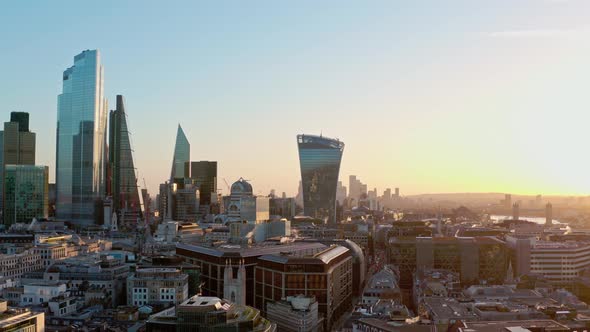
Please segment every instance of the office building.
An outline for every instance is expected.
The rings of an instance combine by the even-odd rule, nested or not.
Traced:
[[[269,214],[272,216],[280,216],[289,219],[293,218],[296,214],[296,204],[294,198],[283,198],[276,197],[274,198],[270,198],[269,203]]]
[[[146,323],[147,332],[179,332],[202,331],[236,331],[275,332],[277,329],[276,324],[262,317],[259,310],[248,306],[235,304],[217,297],[212,297],[195,295],[175,307],[167,309],[149,317]]]
[[[508,245],[512,250],[512,256],[515,262],[514,269],[516,276],[528,274],[536,274],[544,276],[546,280],[555,285],[562,286],[566,286],[572,283],[574,279],[583,274],[583,271],[590,268],[590,243],[575,241],[559,242],[538,240],[532,237],[528,238],[519,238],[512,236],[506,236],[506,241]]]
[[[35,165],[35,156],[36,134],[29,131],[29,114],[24,112],[11,112],[10,121],[4,123],[4,130],[0,132],[0,211],[3,209],[3,197],[4,191],[3,187],[4,179],[4,170],[6,165]]]
[[[20,278],[23,274],[41,269],[42,267],[41,255],[33,250],[29,249],[19,253],[9,254],[0,254],[0,277],[11,278],[11,279]]]
[[[107,307],[115,307],[124,303],[125,293],[125,281],[129,274],[129,266],[124,263],[124,258],[120,259],[116,259],[110,255],[104,255],[101,257],[94,255],[82,255],[53,261],[49,266],[42,269],[24,273],[22,280],[22,284],[40,284],[44,282],[59,282],[67,284],[68,291],[78,290],[83,285],[89,285],[93,291],[98,291],[100,295],[101,304]],[[47,255],[47,252],[40,251],[41,256]]]
[[[163,304],[178,304],[183,302],[188,299],[188,275],[181,272],[181,270],[174,268],[143,268],[137,270],[135,275],[127,278],[127,304],[137,306]]]
[[[319,311],[325,318],[324,323],[324,330],[330,331],[335,322],[352,308],[352,256],[347,248],[335,245],[313,255],[301,255],[285,252],[278,255],[267,255],[261,256],[255,269],[255,279],[256,283],[255,294],[255,307],[266,313],[268,303],[288,297],[302,294],[306,296],[313,296],[317,299]]]
[[[280,331],[291,332],[318,332],[323,331],[323,317],[319,316],[318,306],[318,302],[315,297],[308,297],[301,295],[289,296],[287,298],[272,302],[267,302],[266,316],[271,322],[275,322]]]
[[[199,161],[197,162],[190,162],[190,177],[194,182],[198,188],[200,193],[200,205],[209,207],[212,203],[212,196],[217,194],[217,162],[213,161]]]
[[[45,332],[45,312],[34,312],[26,308],[16,308],[8,307],[8,303],[5,301],[0,301],[0,331]]]
[[[169,187],[169,183],[167,182],[159,185],[159,193],[157,196],[156,201],[158,212],[158,213],[160,220],[170,219],[173,217],[170,215],[168,215],[168,209]]]
[[[219,297],[224,297],[224,272],[228,264],[236,272],[243,265],[246,271],[246,305],[254,305],[254,269],[258,263],[258,257],[265,255],[279,254],[282,252],[290,252],[303,255],[307,254],[311,255],[327,248],[327,246],[316,242],[310,242],[296,241],[298,242],[276,243],[268,243],[252,245],[223,245],[214,247],[179,243],[176,246],[176,256],[180,257],[186,262],[198,266],[201,271],[200,279],[201,277],[203,295]]]
[[[336,199],[339,205],[343,205],[344,204],[347,197],[347,187],[342,185],[342,181],[338,181],[336,195]]]
[[[182,128],[179,123],[177,130],[177,132],[174,150],[172,166],[170,179],[172,182],[176,182],[175,180],[179,178],[181,182],[185,181],[183,179],[189,177],[188,170],[185,165],[190,162],[190,144]]]
[[[112,198],[112,211],[116,213],[120,224],[136,222],[138,218],[141,218],[141,206],[133,157],[133,152],[127,122],[124,99],[122,95],[117,95],[116,100],[116,109],[110,111],[109,122],[109,149],[110,189],[110,195]]]
[[[545,214],[546,220],[545,225],[548,226],[552,226],[553,224],[553,208],[551,203],[547,203],[545,209]]]
[[[58,99],[56,167],[56,217],[61,220],[71,221],[77,224],[86,225],[100,222],[94,217],[101,214],[97,211],[105,193],[106,177],[106,139],[107,117],[107,102],[104,97],[103,84],[103,68],[98,50],[86,50],[74,57],[74,65],[63,72],[63,90]]]
[[[197,187],[188,180],[182,187],[175,183],[172,186],[171,198],[172,210],[172,216],[173,220],[180,221],[196,222],[199,218],[199,200],[200,193]]]
[[[344,148],[344,143],[338,140],[320,136],[308,135],[297,135],[303,194],[304,214],[313,217],[327,220],[331,223],[336,223],[336,193],[341,161]]]
[[[48,217],[48,202],[49,198],[48,179],[48,166],[18,165],[6,165],[4,171],[4,225],[8,226],[15,223],[29,223],[35,218],[40,219]]]
[[[469,285],[484,282],[495,284],[503,283],[508,266],[509,253],[505,242],[493,237],[393,237],[389,239],[388,254],[390,263],[399,267],[400,275],[400,285],[403,289],[411,287],[412,281],[412,274],[417,268],[430,269],[441,269],[459,273],[462,283]]]

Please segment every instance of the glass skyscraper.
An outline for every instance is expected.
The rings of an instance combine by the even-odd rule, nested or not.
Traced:
[[[200,192],[200,205],[211,205],[212,195],[217,195],[217,162],[213,161],[200,161],[196,162],[190,162],[190,178],[194,180],[198,187]]]
[[[172,168],[171,173],[171,183],[176,179],[183,179],[189,177],[187,163],[190,162],[190,144],[185,134],[180,125],[178,125],[177,133],[174,151]]]
[[[107,103],[103,90],[103,71],[98,50],[86,50],[74,57],[74,65],[63,72],[63,89],[58,98],[57,142],[56,157],[56,219],[82,224],[91,224],[96,222],[95,209],[102,200],[105,192]]]
[[[5,202],[4,209],[4,223],[7,227],[12,224],[17,223],[29,223],[34,218],[48,218],[48,166],[19,165],[6,165],[4,173]]]
[[[336,195],[339,172],[344,147],[344,143],[338,140],[314,135],[297,135],[301,173],[303,194],[304,213],[309,216],[316,218],[327,219],[332,223],[336,223]]]
[[[110,121],[109,132],[109,159],[111,174],[111,183],[110,187],[113,203],[112,208],[117,214],[120,220],[125,221],[123,214],[124,211],[126,217],[133,216],[135,221],[141,214],[141,206],[133,158],[129,132],[127,124],[127,115],[125,111],[124,99],[122,95],[117,95],[116,104],[116,110],[112,110],[109,117]]]

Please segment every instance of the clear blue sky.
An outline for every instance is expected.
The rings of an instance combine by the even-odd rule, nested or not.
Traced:
[[[191,143],[192,160],[219,160],[220,188],[240,177],[251,179],[256,192],[266,193],[272,188],[294,195],[300,177],[295,137],[299,133],[318,133],[342,139],[346,144],[341,174],[346,183],[349,174],[356,174],[372,188],[401,187],[403,193],[472,191],[498,191],[528,193],[588,193],[590,160],[582,146],[589,141],[590,31],[590,0],[410,1],[42,1],[13,1],[0,4],[0,114],[5,122],[10,111],[31,112],[31,128],[37,132],[37,163],[49,165],[54,174],[56,99],[61,90],[61,72],[73,63],[73,56],[85,49],[100,49],[105,69],[105,91],[112,109],[116,93],[125,95],[140,179],[145,177],[151,193],[169,173],[176,127],[180,122]]]

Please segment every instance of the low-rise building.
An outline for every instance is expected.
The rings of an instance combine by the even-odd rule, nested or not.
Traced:
[[[413,301],[414,307],[418,307],[424,298],[431,297],[437,297],[444,298],[448,297],[455,298],[460,296],[462,290],[458,273],[445,270],[424,269],[420,269],[414,274],[413,295]]]
[[[249,306],[233,304],[225,300],[222,300],[216,297],[208,297],[197,295],[188,299],[175,307],[170,308],[151,316],[146,323],[147,332],[206,331],[228,331],[232,330],[237,331],[272,332],[277,330],[276,325],[260,315],[260,311]]]
[[[67,290],[67,286],[64,282],[54,281],[40,281],[42,282],[28,283],[23,286],[23,292],[21,296],[20,306],[29,306],[40,305],[49,302],[53,298],[65,294]]]
[[[289,296],[282,300],[267,303],[266,310],[266,317],[272,322],[276,323],[279,331],[292,332],[319,332],[323,331],[323,317],[319,315],[318,307],[318,303],[315,297],[308,297],[301,295],[296,296]]]
[[[178,304],[184,302],[188,297],[188,275],[175,268],[144,268],[136,271],[135,275],[131,276],[127,278],[127,304],[137,306],[161,304]]]
[[[511,236],[507,236],[506,241],[512,250],[515,263],[515,268],[516,276],[532,273],[542,275],[550,282],[555,285],[562,286],[570,285],[577,277],[582,275],[582,272],[590,267],[590,243],[573,241],[567,242],[540,241],[533,237],[521,238]]]
[[[402,296],[401,291],[398,285],[398,278],[394,272],[387,266],[381,270],[374,274],[369,280],[366,285],[362,295],[361,302],[364,305],[372,306],[382,299],[393,300],[401,303]]]
[[[106,306],[115,307],[125,301],[124,298],[125,281],[128,276],[129,270],[129,266],[111,256],[100,256],[95,254],[74,257],[58,261],[54,263],[49,267],[43,270],[25,273],[22,278],[22,284],[44,282],[53,282],[60,281],[68,284],[69,290],[79,290],[83,291],[90,290],[92,287],[101,289],[101,303]]]
[[[0,301],[0,331],[31,332],[45,332],[45,314],[42,312],[34,312],[25,308],[10,308],[6,301]]]
[[[48,266],[59,260],[66,259],[64,258],[74,257],[78,255],[78,250],[73,244],[67,243],[43,243],[35,246],[33,249],[36,254],[40,255],[43,268]]]
[[[0,255],[0,276],[8,278],[20,278],[25,273],[38,270],[42,268],[41,255],[33,250],[27,250],[16,254],[4,254]]]
[[[539,331],[564,332],[571,332],[572,330],[567,326],[553,320],[543,319],[541,320],[528,320],[506,321],[462,321],[449,329],[449,331],[454,332],[466,331],[479,332],[514,331],[512,332]]]

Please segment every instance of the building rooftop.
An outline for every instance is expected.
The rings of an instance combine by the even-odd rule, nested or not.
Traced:
[[[322,243],[312,242],[297,241],[295,242],[285,243],[283,244],[275,242],[269,243],[268,242],[251,245],[237,245],[225,244],[213,247],[180,243],[176,244],[176,250],[185,250],[205,254],[210,256],[231,258],[234,257],[257,257],[267,255],[278,254],[282,252],[294,252],[306,250],[322,250],[328,247]]]
[[[26,319],[28,319],[39,314],[30,311],[29,309],[21,308],[11,308],[1,313],[0,314],[0,329],[5,329]]]
[[[344,149],[344,143],[337,139],[334,139],[322,136],[303,134],[297,136],[299,144],[303,144],[308,148],[323,148]]]
[[[404,331],[413,332],[430,332],[435,331],[432,325],[425,325],[407,324],[375,318],[360,318],[357,322],[367,325],[378,328],[378,331],[397,332],[406,332]]]
[[[531,320],[509,321],[489,321],[467,322],[463,322],[464,327],[458,329],[459,331],[466,332],[487,332],[508,331],[506,332],[542,331],[553,332],[570,331],[569,327],[552,320],[542,320]]]
[[[284,253],[280,255],[265,255],[260,257],[260,260],[263,260],[275,262],[283,264],[291,263],[295,263],[299,262],[307,264],[329,264],[335,259],[349,252],[347,248],[338,245],[334,245],[330,247],[315,254],[310,255],[298,253]]]

